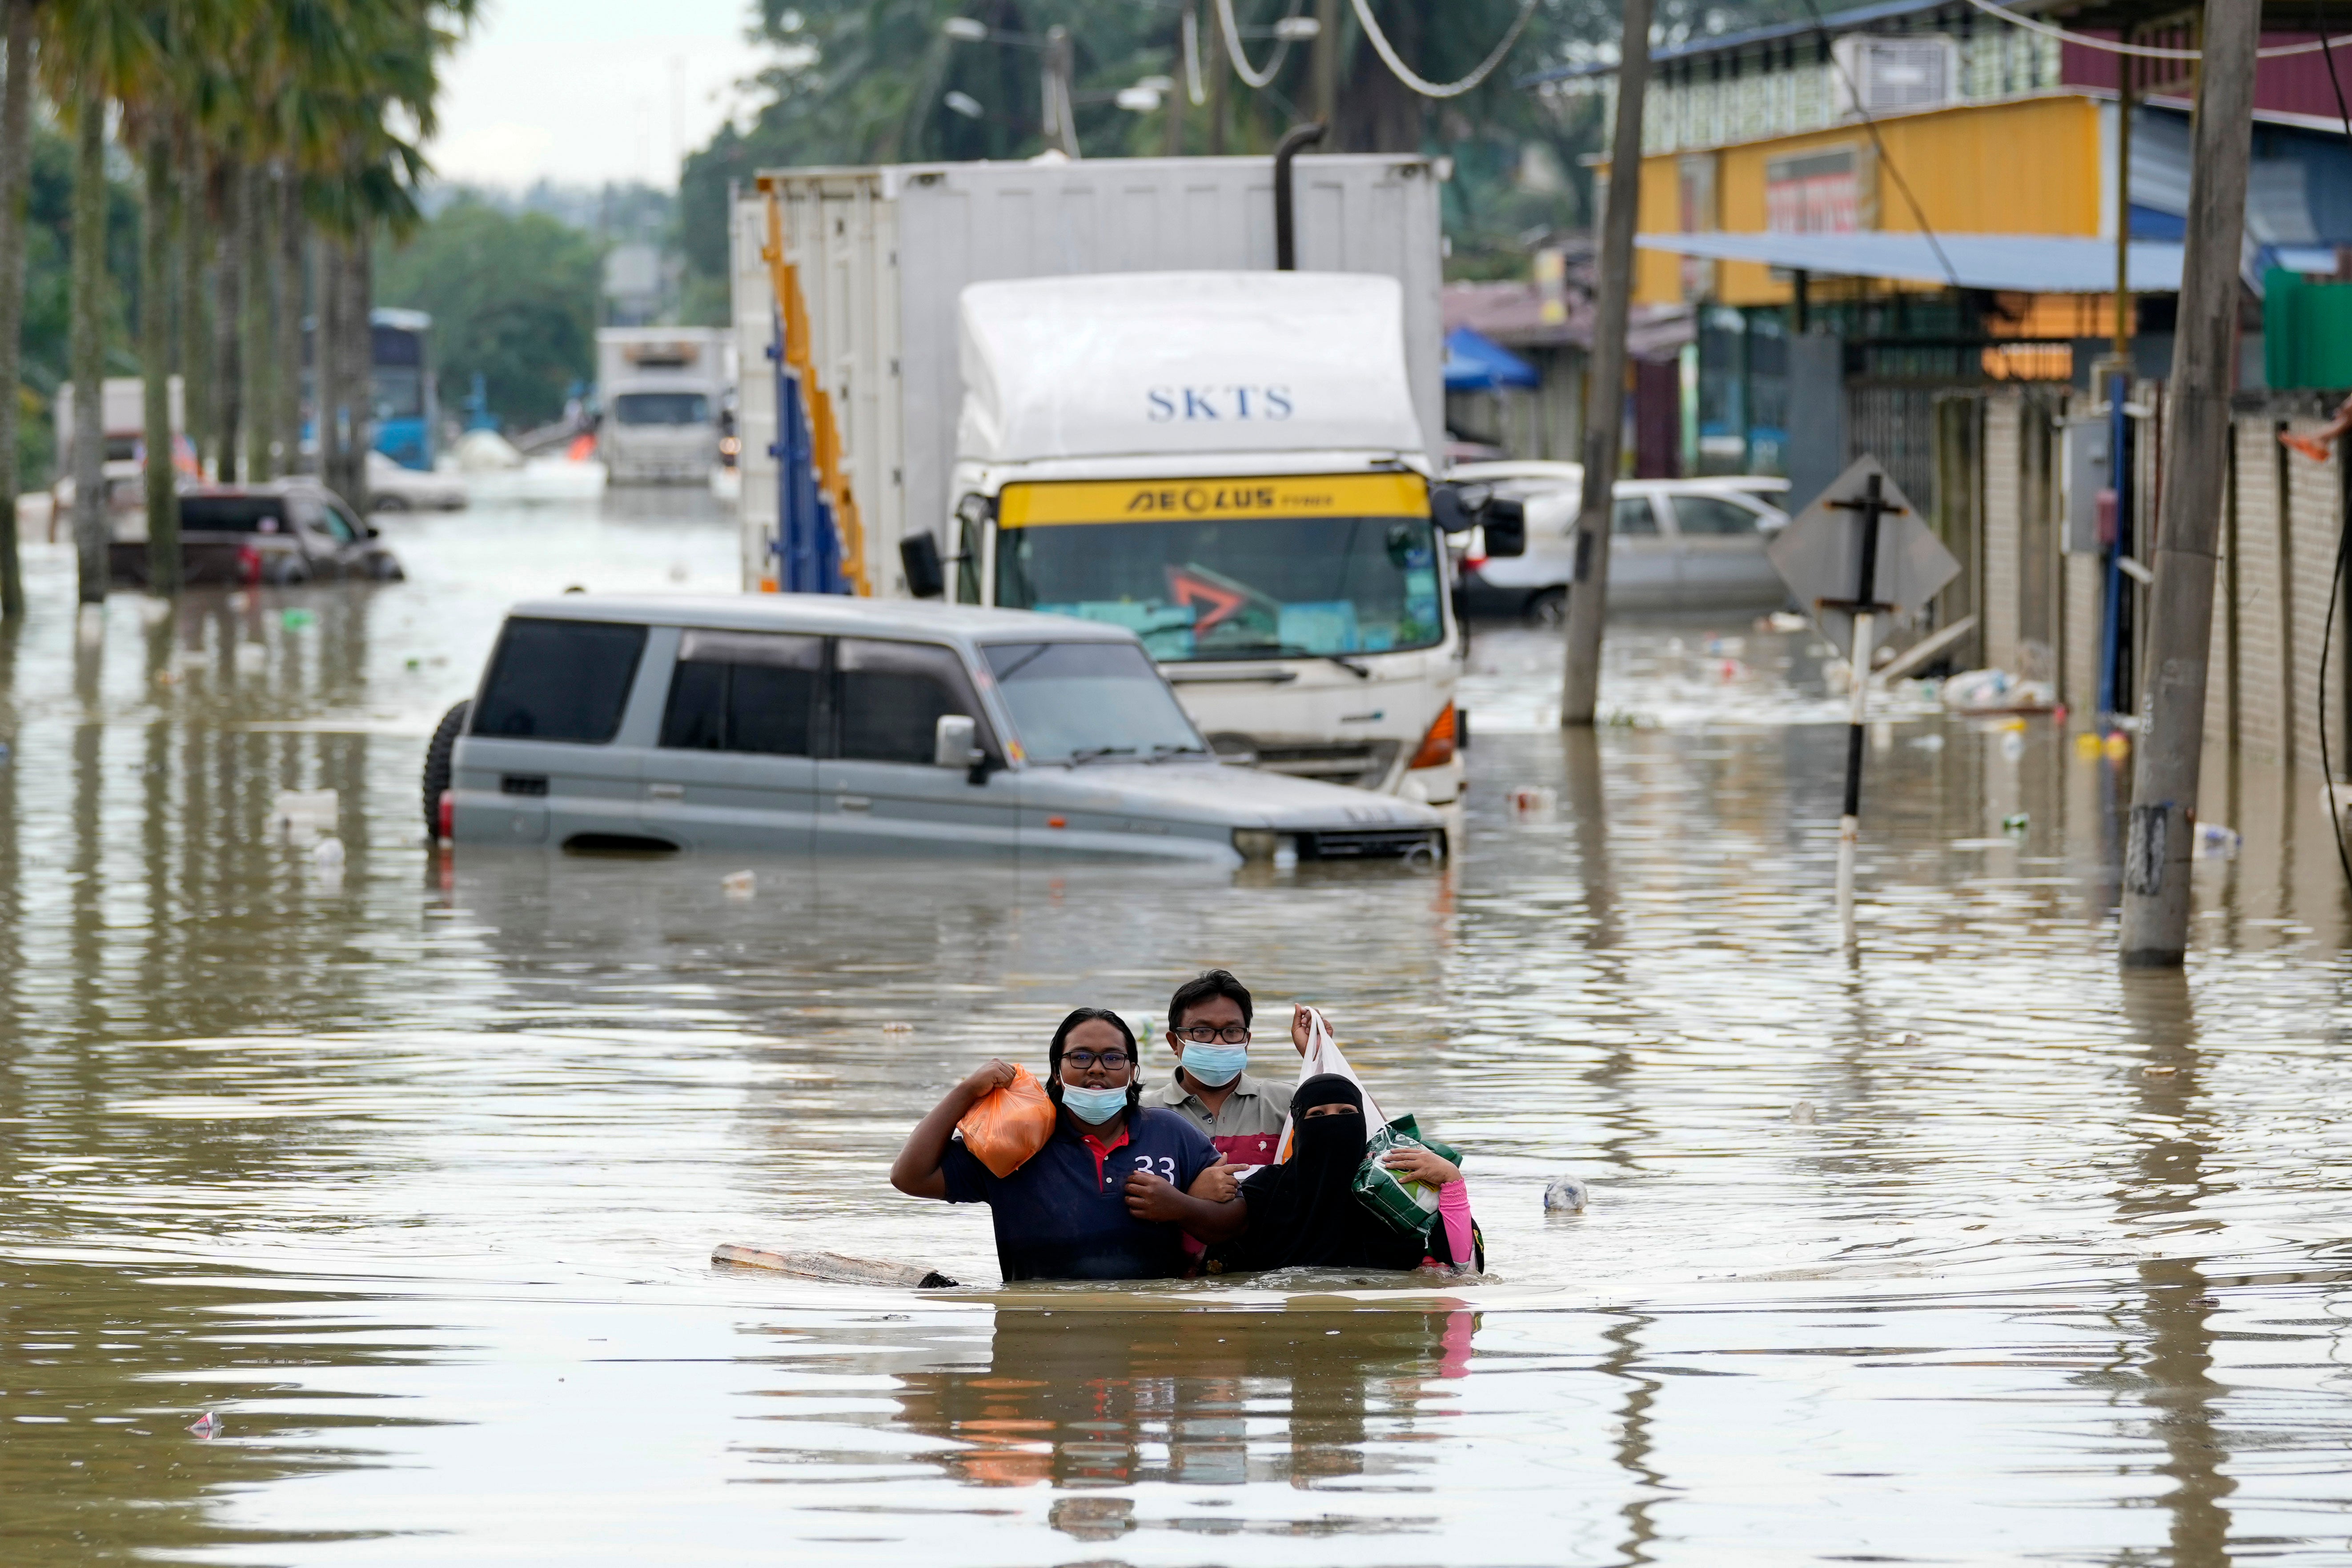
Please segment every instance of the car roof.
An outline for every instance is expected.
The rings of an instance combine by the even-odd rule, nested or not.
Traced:
[[[1023,640],[1136,642],[1135,635],[1123,627],[1057,615],[919,600],[886,600],[820,594],[763,594],[686,595],[570,594],[520,602],[509,610],[509,616],[629,622],[694,628],[937,638],[943,637],[977,644]]]

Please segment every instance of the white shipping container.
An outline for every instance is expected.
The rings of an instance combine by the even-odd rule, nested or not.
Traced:
[[[963,390],[959,363],[958,297],[972,282],[1097,273],[1272,269],[1275,258],[1272,159],[1257,157],[943,164],[772,171],[764,176],[779,188],[787,258],[796,266],[810,320],[811,358],[841,426],[847,477],[861,515],[874,592],[903,596],[898,543],[910,532],[943,533]],[[1395,278],[1402,289],[1406,367],[1426,451],[1442,444],[1443,415],[1439,162],[1416,155],[1302,156],[1293,164],[1297,267],[1304,272],[1368,273]],[[776,531],[774,296],[764,260],[766,204],[753,190],[737,201],[731,241],[741,449],[743,570],[747,588],[771,570],[766,546]]]

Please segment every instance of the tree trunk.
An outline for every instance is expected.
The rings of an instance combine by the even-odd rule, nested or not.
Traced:
[[[342,429],[341,297],[338,284],[341,251],[340,240],[322,231],[314,248],[312,291],[317,302],[317,323],[313,340],[313,368],[320,479],[336,492],[343,468],[341,453]]]
[[[103,409],[105,289],[107,282],[105,230],[107,190],[104,153],[104,100],[100,93],[85,89],[78,104],[77,153],[72,200],[70,362],[74,384],[72,470],[75,485],[74,529],[79,567],[79,598],[84,604],[103,604],[109,584],[110,520],[103,469],[105,445]]]
[[[334,302],[335,326],[334,377],[337,439],[335,466],[328,485],[357,511],[364,514],[367,505],[365,477],[366,456],[373,444],[372,335],[369,316],[372,285],[369,244],[364,237],[336,241],[326,274]]]
[[[179,520],[169,404],[169,370],[173,346],[170,245],[174,180],[169,138],[161,122],[148,129],[145,149],[145,209],[142,247],[140,343],[143,387],[144,471],[150,590],[163,596],[177,595],[182,577]]]
[[[280,473],[291,475],[301,471],[302,411],[303,293],[306,226],[302,211],[300,177],[289,167],[281,172],[278,184],[278,271],[281,280],[276,348]]]
[[[181,268],[179,296],[180,370],[183,379],[184,420],[185,432],[200,460],[217,455],[211,418],[211,390],[203,247],[197,237],[208,227],[205,212],[205,163],[202,143],[184,122],[176,132],[184,139],[184,159],[181,172],[181,195],[174,210],[173,239]]]
[[[245,219],[242,237],[247,247],[244,363],[247,384],[244,400],[247,429],[247,473],[250,482],[267,482],[279,472],[272,443],[277,433],[274,347],[274,329],[281,280],[277,275],[278,252],[270,237],[275,227],[271,174],[268,167],[257,164],[245,171],[242,194]]]
[[[234,484],[239,480],[241,428],[244,416],[240,331],[243,317],[244,178],[232,157],[216,160],[211,172],[218,221],[215,268],[213,372],[215,393],[211,405],[217,447],[216,476],[221,482]]]
[[[26,611],[20,557],[16,500],[20,484],[19,383],[26,247],[26,218],[29,168],[34,15],[31,0],[5,0],[6,30],[5,100],[0,100],[0,620],[21,620]]]

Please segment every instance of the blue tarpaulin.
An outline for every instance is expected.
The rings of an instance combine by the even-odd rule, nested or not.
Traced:
[[[1540,384],[1540,375],[1522,359],[1468,327],[1458,327],[1445,337],[1444,385],[1447,392],[1479,392],[1512,388],[1533,388]]]

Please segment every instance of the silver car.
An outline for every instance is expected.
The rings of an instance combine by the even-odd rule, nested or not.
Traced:
[[[1787,494],[1788,480],[1760,476],[1620,481],[1615,488],[1609,575],[1610,608],[1641,611],[1769,609],[1787,602],[1787,590],[1765,555],[1766,548],[1790,519],[1774,502]],[[1559,621],[1573,573],[1573,531],[1580,502],[1581,468],[1565,463],[1497,462],[1460,466],[1449,478],[1491,483],[1497,493],[1523,500],[1526,512],[1526,552],[1517,558],[1480,561],[1465,562],[1464,606],[1473,614],[1522,616],[1547,626]]]
[[[459,845],[551,845],[568,848],[1122,858],[1237,865],[1245,860],[1393,858],[1429,863],[1446,853],[1445,818],[1428,805],[1218,763],[1132,632],[1061,616],[971,606],[787,595],[702,599],[570,595],[519,605],[509,612],[476,697],[446,716],[425,759],[424,807],[433,832]]]

